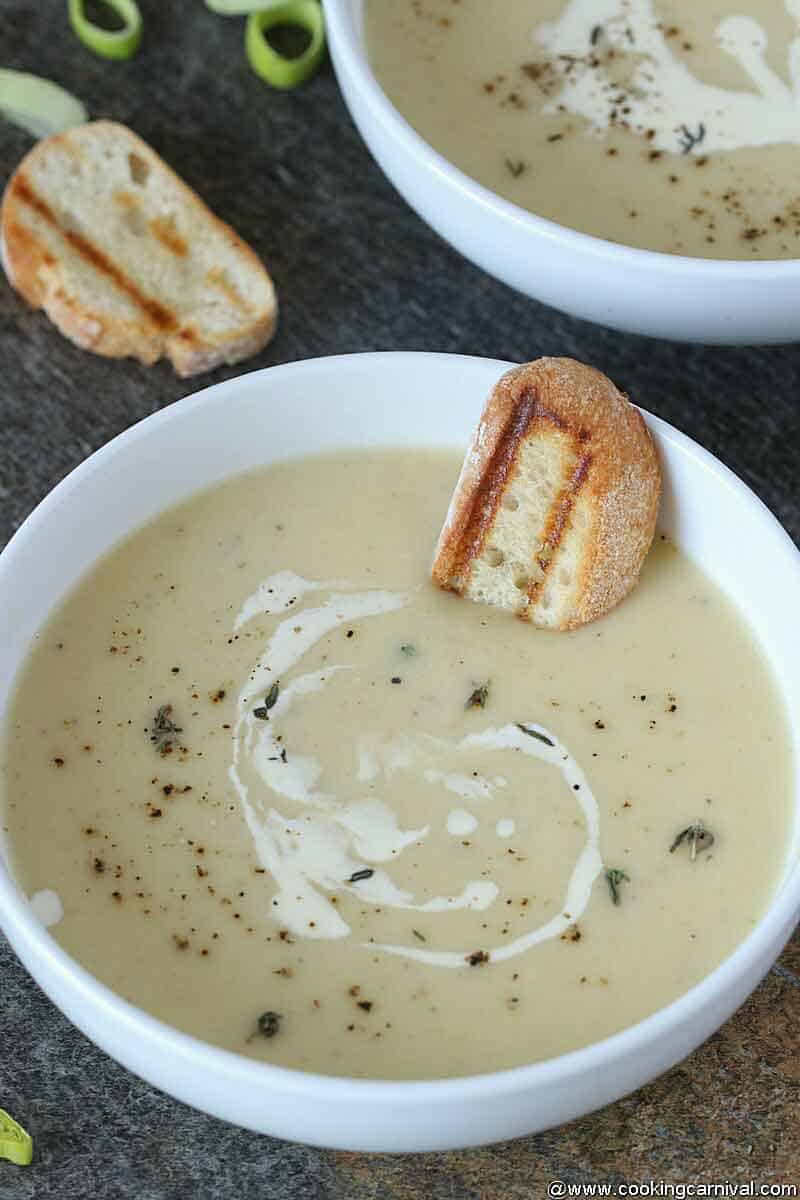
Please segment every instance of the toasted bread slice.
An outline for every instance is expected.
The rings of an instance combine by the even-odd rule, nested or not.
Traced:
[[[64,335],[81,347],[109,357],[132,356],[149,365],[166,354],[179,374],[189,376],[258,352],[275,330],[277,306],[273,284],[261,261],[230,227],[219,221],[191,189],[139,137],[122,125],[99,120],[40,141],[27,155],[7,185],[0,212],[0,244],[4,268],[11,284],[36,308],[43,308]]]
[[[661,488],[660,468],[652,439],[638,410],[601,372],[569,359],[544,358],[511,370],[501,378],[489,396],[461,472],[437,547],[431,575],[437,584],[477,602],[500,606],[541,627],[558,630],[573,629],[602,615],[623,599],[633,587],[653,537]]]

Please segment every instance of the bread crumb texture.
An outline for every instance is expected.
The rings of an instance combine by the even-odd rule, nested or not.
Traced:
[[[431,576],[439,586],[477,602],[502,607],[543,628],[567,631],[597,618],[621,601],[635,584],[654,534],[661,488],[661,473],[653,440],[638,409],[601,372],[568,358],[543,358],[503,374],[489,396],[464,463],[436,550]]]
[[[62,333],[80,347],[108,357],[132,356],[149,365],[166,355],[180,376],[188,376],[256,354],[274,334],[278,304],[271,279],[257,255],[228,225],[224,224],[145,142],[124,126],[104,120],[83,125],[37,143],[24,159],[7,185],[0,211],[1,258],[9,281],[34,308],[43,308]]]

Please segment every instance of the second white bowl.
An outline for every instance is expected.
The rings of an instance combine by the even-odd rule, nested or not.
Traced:
[[[501,198],[460,171],[421,138],[388,100],[369,66],[362,29],[362,0],[324,0],[331,55],[343,96],[364,141],[390,180],[420,216],[469,260],[519,291],[573,315],[624,331],[690,342],[724,343],[779,343],[800,340],[800,261],[718,261],[677,256],[626,247],[575,231],[535,215]]]

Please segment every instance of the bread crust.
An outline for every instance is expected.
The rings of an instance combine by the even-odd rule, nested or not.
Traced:
[[[166,355],[179,375],[188,376],[213,369],[223,363],[234,363],[257,352],[269,341],[276,327],[278,308],[273,283],[256,253],[229,226],[216,217],[192,189],[137,134],[111,121],[98,121],[79,128],[97,139],[124,139],[127,147],[180,194],[182,205],[207,227],[213,225],[225,238],[229,246],[267,286],[269,299],[263,310],[243,317],[241,327],[231,334],[218,336],[200,335],[156,295],[148,295],[115,264],[112,257],[83,234],[64,229],[44,196],[38,195],[28,178],[39,156],[46,155],[57,146],[79,156],[72,130],[38,142],[17,168],[6,187],[0,207],[0,253],[8,280],[33,308],[41,308],[68,339],[81,348],[108,357],[132,357],[149,366]],[[70,294],[58,256],[44,244],[29,220],[34,212],[103,278],[135,304],[136,316],[117,316],[103,308],[102,299],[90,306]],[[158,240],[170,246],[167,233]]]
[[[435,552],[431,577],[440,588],[468,595],[472,567],[484,553],[504,494],[512,482],[521,448],[527,439],[546,438],[555,431],[572,445],[574,467],[562,481],[543,528],[531,530],[531,558],[536,554],[540,570],[515,609],[521,618],[549,628],[572,629],[598,618],[622,600],[635,584],[655,531],[661,488],[661,472],[653,440],[638,409],[600,371],[567,358],[543,358],[510,370],[501,377],[487,400],[460,475]],[[557,568],[559,553],[578,500],[590,517],[580,546],[578,576],[569,608],[554,621],[543,612],[540,603],[546,577]]]

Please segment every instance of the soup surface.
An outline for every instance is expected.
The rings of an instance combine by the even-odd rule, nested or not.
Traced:
[[[354,452],[273,466],[200,495],[136,533],[87,576],[40,634],[18,684],[5,743],[3,820],[15,875],[62,946],[117,992],[180,1029],[265,1061],[333,1073],[391,1078],[459,1075],[522,1064],[573,1049],[621,1029],[677,997],[727,956],[763,912],[781,874],[789,837],[790,761],[784,715],[770,676],[742,620],[715,586],[668,542],[658,537],[635,593],[602,621],[571,633],[551,634],[435,590],[428,580],[429,558],[461,463],[454,454],[405,451]]]
[[[796,258],[800,244],[800,194],[795,167],[800,131],[796,113],[800,95],[800,2],[791,0],[549,0],[364,0],[364,23],[369,54],[378,79],[397,108],[435,149],[488,188],[533,212],[584,232],[633,246],[693,256],[735,259]]]

